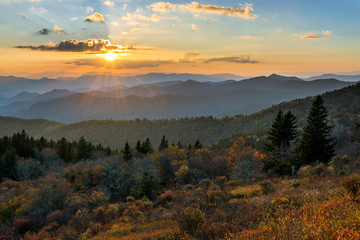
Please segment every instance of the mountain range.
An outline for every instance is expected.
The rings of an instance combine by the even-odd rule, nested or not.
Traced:
[[[311,81],[306,81],[296,77],[287,77],[274,74],[267,77],[263,76],[238,81],[234,80],[215,81],[211,79],[206,82],[203,75],[199,75],[197,79],[202,78],[203,82],[192,80],[180,80],[172,81],[168,80],[181,75],[160,75],[170,77],[161,79],[154,83],[154,74],[148,74],[142,81],[148,83],[132,86],[117,84],[111,87],[107,86],[108,82],[103,85],[97,85],[96,90],[91,90],[95,87],[88,85],[82,85],[84,91],[80,92],[75,89],[56,89],[43,93],[24,91],[12,97],[4,97],[0,99],[0,114],[4,116],[11,116],[30,119],[41,118],[66,123],[71,123],[94,119],[102,120],[109,119],[119,120],[140,118],[155,119],[209,116],[220,117],[250,114],[282,102],[315,95],[352,85],[355,82],[346,82],[333,79],[319,79]],[[28,87],[31,82],[37,81],[44,82],[53,81],[57,83],[65,81],[75,82],[76,87],[80,87],[84,80],[58,80],[43,79],[39,80],[27,80]],[[24,79],[12,81],[8,80],[0,83],[13,88],[17,87]],[[89,79],[90,84],[94,84],[95,79]]]
[[[220,139],[237,135],[248,135],[265,136],[276,116],[277,111],[281,109],[283,112],[291,111],[296,115],[298,128],[303,128],[308,113],[314,98],[310,97],[301,99],[296,99],[288,102],[284,102],[250,115],[219,118],[205,117],[149,120],[145,119],[123,120],[93,120],[67,124],[41,119],[25,119],[10,117],[0,117],[0,136],[11,135],[24,129],[32,136],[37,137],[43,136],[49,139],[59,140],[62,136],[70,140],[76,140],[83,136],[88,140],[96,144],[101,143],[105,146],[121,149],[127,140],[133,147],[138,139],[145,140],[148,136],[155,147],[159,144],[161,137],[165,134],[171,143],[180,141],[184,144],[193,144],[197,138],[205,145],[217,143]],[[338,145],[344,147],[350,141],[350,137],[353,133],[356,123],[360,121],[360,83],[340,89],[322,94],[325,104],[328,109],[330,121],[335,127],[332,132],[338,137]]]

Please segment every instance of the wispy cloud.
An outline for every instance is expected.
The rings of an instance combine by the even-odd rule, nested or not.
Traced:
[[[68,64],[72,64],[80,66],[92,66],[98,68],[102,67],[112,69],[130,69],[150,67],[158,67],[162,65],[175,64],[187,64],[194,63],[199,64],[203,63],[220,62],[227,62],[239,64],[257,63],[257,61],[250,60],[249,56],[222,57],[220,58],[196,59],[201,53],[186,53],[183,59],[173,60],[174,59],[156,60],[149,60],[119,59],[115,59],[110,63],[103,58],[91,59],[79,59],[72,61],[66,63]]]
[[[113,7],[114,6],[114,2],[108,0],[104,2],[104,6],[105,5],[109,7]]]
[[[85,22],[97,22],[104,23],[105,21],[105,20],[102,14],[101,14],[97,12],[96,11],[93,15],[89,16],[84,19]]]
[[[93,13],[94,11],[95,10],[91,7],[90,6],[86,7],[86,12],[89,13]]]
[[[69,62],[66,63],[71,64],[72,64],[80,66],[84,65],[87,66],[92,66],[98,68],[103,67],[111,69],[133,69],[150,67],[150,68],[154,67],[158,67],[163,64],[168,64],[174,62],[171,60],[144,60],[122,59],[118,59],[114,60],[110,63],[106,60],[102,58],[98,58],[100,59],[81,59]]]
[[[29,20],[28,16],[27,16],[24,14],[20,14],[21,17],[26,20]]]
[[[253,5],[251,4],[245,4],[238,8],[232,7],[228,7],[213,5],[209,5],[201,4],[197,2],[193,2],[188,4],[173,4],[169,2],[156,2],[150,6],[153,11],[163,12],[174,11],[187,11],[195,13],[205,13],[223,15],[242,18],[249,19],[254,19],[258,17],[254,12]]]
[[[59,43],[55,44],[50,41],[49,43],[43,45],[35,46],[15,46],[15,48],[26,48],[34,50],[49,51],[75,52],[92,52],[97,53],[106,52],[110,50],[114,52],[125,52],[134,50],[136,49],[131,46],[124,47],[120,45],[112,45],[109,40],[101,39],[91,39],[80,41],[75,39],[70,40],[63,40]]]
[[[150,17],[142,15],[143,14],[137,13],[133,13],[135,14],[129,13],[127,13],[127,15],[121,18],[124,20],[130,21],[131,22],[135,20],[150,21],[155,21],[153,22],[159,21],[163,19],[164,19],[164,17],[154,14],[151,16]]]
[[[316,32],[317,31],[307,33],[305,34],[300,35],[298,34],[294,34],[294,36],[299,37],[301,39],[321,39],[328,38],[332,36],[333,36],[333,32],[328,30],[324,30],[326,31]]]
[[[243,56],[238,56],[224,57],[220,57],[205,59],[203,62],[205,63],[218,62],[222,62],[239,63],[249,63],[251,64],[258,63],[258,61],[251,60],[250,56],[245,56],[241,55]]]
[[[196,24],[192,24],[191,27],[194,31],[199,31],[199,29]]]

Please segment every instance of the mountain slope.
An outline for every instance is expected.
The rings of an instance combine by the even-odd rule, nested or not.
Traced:
[[[224,137],[230,137],[236,134],[257,134],[261,136],[265,135],[275,117],[278,110],[288,111],[289,110],[293,111],[299,121],[298,126],[303,126],[312,103],[313,98],[309,97],[307,98],[294,100],[289,102],[285,102],[248,116],[243,116],[229,117],[218,119],[211,117],[185,118],[179,119],[139,120],[123,120],[119,121],[109,120],[94,120],[70,124],[64,124],[43,120],[30,120],[4,117],[0,117],[0,136],[7,135],[20,131],[24,129],[32,135],[36,137],[45,136],[50,139],[59,139],[63,136],[71,140],[77,139],[82,136],[94,143],[100,143],[115,148],[122,148],[126,140],[133,146],[139,138],[145,140],[148,136],[155,147],[159,144],[161,137],[165,134],[169,139],[170,143],[180,141],[184,144],[194,143],[197,138],[205,145],[211,144]],[[331,120],[336,126],[334,130],[337,135],[340,136],[339,145],[349,140],[356,122],[360,120],[360,83],[352,86],[331,92],[326,93],[322,95],[329,110],[329,115]]]

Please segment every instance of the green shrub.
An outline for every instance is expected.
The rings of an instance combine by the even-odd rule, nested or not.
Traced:
[[[292,188],[296,188],[300,186],[300,183],[296,182],[298,181],[293,181],[291,185]]]

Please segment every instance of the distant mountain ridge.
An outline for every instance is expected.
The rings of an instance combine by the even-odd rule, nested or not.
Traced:
[[[308,113],[314,98],[308,97],[306,98],[293,100],[289,102],[284,102],[247,116],[241,116],[227,117],[219,119],[211,117],[148,120],[144,119],[126,120],[114,121],[116,120],[95,120],[73,123],[75,124],[64,124],[47,120],[35,119],[23,119],[11,117],[0,117],[0,136],[11,135],[24,129],[31,135],[35,137],[39,137],[44,136],[49,139],[59,140],[62,136],[70,140],[78,139],[82,135],[88,140],[94,143],[101,143],[105,146],[121,149],[127,140],[133,147],[138,139],[145,140],[148,136],[155,147],[158,145],[162,136],[165,134],[170,142],[176,143],[180,141],[184,144],[193,143],[194,139],[198,139],[205,145],[212,144],[223,138],[241,134],[245,135],[250,134],[255,134],[261,136],[265,136],[279,109],[285,112],[291,110],[297,118],[299,128],[303,127]],[[333,132],[339,137],[339,145],[343,139],[349,139],[352,134],[356,123],[360,121],[360,83],[340,89],[322,94],[325,104],[329,111],[329,116],[331,123],[335,125]]]
[[[155,119],[206,116],[222,117],[253,113],[270,106],[285,101],[315,95],[354,84],[350,82],[344,82],[333,79],[324,79],[313,81],[306,81],[293,77],[285,77],[274,74],[268,77],[262,76],[239,81],[230,80],[219,82],[200,82],[192,80],[171,82],[162,82],[154,84],[144,84],[132,87],[116,86],[113,91],[107,88],[102,91],[91,91],[83,93],[77,93],[66,90],[55,90],[42,94],[22,93],[13,98],[17,99],[21,97],[21,101],[13,102],[0,108],[0,114],[24,118],[42,118],[67,123],[96,119],[112,119],[116,120],[142,118]]]

